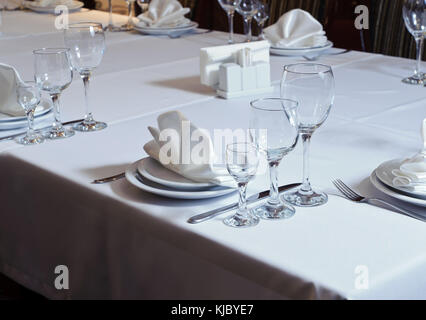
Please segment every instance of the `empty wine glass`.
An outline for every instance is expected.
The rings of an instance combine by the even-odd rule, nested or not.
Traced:
[[[275,98],[258,99],[251,102],[250,115],[250,136],[260,152],[264,154],[269,164],[270,180],[270,196],[267,203],[255,209],[255,213],[262,218],[267,219],[280,219],[292,217],[295,213],[295,208],[280,199],[278,188],[278,167],[283,157],[292,151],[296,145],[298,140],[297,101]]]
[[[146,12],[148,10],[149,6],[150,0],[137,0],[137,3],[141,9],[142,13]]]
[[[63,127],[60,118],[60,94],[71,84],[73,75],[69,57],[69,49],[65,48],[44,48],[33,51],[34,58],[35,80],[39,88],[49,94],[54,104],[54,118],[55,120],[50,130],[47,134],[48,139],[56,139],[70,137],[75,134],[72,129]]]
[[[265,23],[269,18],[269,7],[267,3],[264,3],[259,0],[258,1],[258,10],[256,14],[254,15],[254,19],[255,19],[259,28],[259,34],[258,38],[262,40],[266,39],[265,38],[263,31]]]
[[[225,224],[232,227],[248,227],[257,225],[259,222],[259,218],[254,215],[252,210],[247,209],[246,197],[246,193],[248,182],[255,176],[259,161],[257,149],[253,144],[247,143],[235,143],[227,146],[226,155],[227,169],[230,174],[237,182],[239,190],[239,203],[237,212],[232,216],[228,217],[224,221]]]
[[[249,42],[252,40],[252,34],[251,25],[253,17],[255,16],[258,10],[259,6],[259,4],[257,0],[241,0],[241,1],[235,10],[243,17],[244,21],[244,25],[246,37],[246,41]]]
[[[105,36],[101,24],[90,22],[81,22],[79,23],[74,23],[69,25],[68,29],[64,29],[64,42],[70,49],[71,63],[73,67],[80,75],[83,81],[85,92],[85,99],[86,113],[83,121],[74,125],[75,130],[86,132],[102,130],[108,126],[103,122],[98,122],[94,120],[89,104],[88,93],[89,95],[89,84],[92,73],[101,63],[105,49]]]
[[[37,106],[40,102],[40,92],[38,87],[36,83],[32,81],[28,81],[18,84],[17,89],[17,96],[18,102],[22,107],[26,114],[28,122],[28,129],[26,135],[18,139],[19,144],[28,145],[39,144],[45,141],[44,140],[43,136],[39,134],[34,131],[34,114]]]
[[[134,4],[135,0],[126,0],[126,3],[128,7],[128,20],[126,24],[125,24],[121,27],[123,31],[128,31],[133,29],[133,24],[132,20],[134,15]]]
[[[228,18],[229,28],[229,38],[228,43],[230,44],[234,43],[233,26],[234,13],[239,4],[240,4],[241,0],[218,0],[218,1],[220,5],[227,14]]]
[[[421,61],[422,57],[423,49],[424,38],[426,33],[426,0],[404,0],[403,7],[403,17],[407,30],[412,34],[416,41],[417,57],[416,67],[413,76],[401,80],[405,83],[410,84],[423,85],[426,77],[425,73],[421,73]]]
[[[326,203],[328,199],[326,194],[312,189],[309,178],[309,153],[310,141],[313,134],[327,119],[332,106],[334,102],[334,91],[335,87],[334,76],[331,67],[326,65],[305,63],[285,65],[281,86],[281,96],[282,98],[295,100],[299,102],[297,113],[299,125],[299,133],[304,145],[303,176],[303,183],[301,187],[290,191],[284,194],[284,199],[294,205],[307,207],[310,206],[318,206]]]

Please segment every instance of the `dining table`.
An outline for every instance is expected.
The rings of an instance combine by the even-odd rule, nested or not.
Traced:
[[[106,32],[106,50],[102,63],[94,72],[90,90],[90,102],[96,119],[108,123],[107,129],[97,132],[77,133],[71,138],[51,141],[35,146],[22,146],[11,140],[0,141],[0,272],[20,284],[50,299],[426,299],[426,223],[385,207],[352,202],[341,196],[332,183],[332,179],[341,179],[364,196],[373,196],[403,207],[426,217],[426,208],[389,197],[375,188],[368,177],[384,161],[412,156],[422,148],[420,129],[426,114],[426,91],[424,87],[402,84],[401,79],[414,71],[414,60],[356,51],[318,57],[318,63],[332,66],[336,83],[334,104],[327,120],[312,138],[310,181],[314,186],[328,193],[329,199],[325,205],[313,208],[297,208],[293,218],[279,221],[261,221],[256,227],[239,229],[227,227],[222,221],[232,211],[200,224],[188,224],[190,217],[237,201],[237,193],[206,200],[182,200],[162,197],[140,190],[124,179],[100,185],[92,184],[92,180],[121,173],[131,164],[147,156],[142,146],[152,139],[147,127],[156,125],[157,117],[166,111],[179,110],[194,124],[211,132],[220,129],[247,129],[249,124],[249,103],[260,96],[248,96],[232,99],[218,98],[214,90],[200,83],[200,48],[227,44],[228,33],[198,29],[178,37],[144,35],[137,32]],[[56,16],[23,10],[1,11],[0,42],[0,62],[14,66],[24,80],[33,78],[34,71],[32,50],[45,47],[63,47],[63,31],[55,28]],[[63,122],[82,118],[84,111],[84,88],[79,75],[74,73],[74,80],[61,96],[61,114]],[[293,152],[284,158],[279,168],[279,185],[300,182],[302,178],[303,152],[300,142]],[[270,62],[273,92],[263,96],[279,97],[283,65],[306,62],[306,58],[271,55]],[[69,21],[108,22],[108,13],[83,9],[69,14]],[[249,184],[248,195],[269,189],[269,177],[262,172]],[[66,266],[69,274],[69,286],[55,287],[58,266]],[[127,16],[114,15],[115,24],[125,24]],[[0,138],[16,131],[0,131]],[[244,37],[237,34],[236,41],[244,41]]]

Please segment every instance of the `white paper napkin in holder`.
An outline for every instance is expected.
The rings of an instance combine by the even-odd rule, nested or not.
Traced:
[[[270,56],[269,51],[270,45],[268,41],[256,41],[254,42],[237,44],[202,48],[200,54],[200,63],[201,83],[216,89],[219,83],[219,73],[220,65],[226,63],[238,63],[238,53],[241,49],[250,48],[253,53],[252,56],[252,63],[263,62],[270,63]]]

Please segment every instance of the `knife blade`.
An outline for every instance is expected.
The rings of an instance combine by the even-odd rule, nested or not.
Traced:
[[[0,137],[0,141],[6,140],[10,140],[25,134],[27,132],[25,131],[15,134],[3,137]],[[77,119],[79,120],[74,120],[66,122],[63,122],[62,125],[68,125],[78,123],[83,121],[85,119]],[[37,130],[35,131],[39,131],[47,129],[51,126],[49,126]]]
[[[223,213],[230,211],[230,210],[238,208],[238,203],[234,203],[229,205],[216,209],[200,214],[193,216],[186,221],[191,224],[196,224],[207,221]],[[269,196],[270,190],[267,190],[251,196],[247,199],[247,206],[261,200]],[[292,189],[301,185],[299,182],[294,184],[290,184],[282,186],[278,189],[280,193],[288,190]]]

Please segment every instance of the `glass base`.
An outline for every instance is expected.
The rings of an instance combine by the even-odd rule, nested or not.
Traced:
[[[123,28],[118,26],[112,25],[107,25],[104,30],[105,31],[111,32],[115,32],[126,31],[122,29]]]
[[[327,194],[321,192],[317,192],[313,190],[310,192],[305,192],[299,188],[298,189],[289,191],[283,194],[283,199],[293,205],[300,207],[314,207],[323,205],[327,203],[328,199]]]
[[[410,77],[405,78],[401,81],[406,84],[418,85],[422,85],[426,84],[426,74],[422,73],[418,76],[419,75],[414,75]]]
[[[78,123],[73,126],[74,129],[81,132],[90,132],[99,131],[105,129],[107,126],[107,124],[103,122],[92,121],[87,123],[83,121],[83,122]]]
[[[35,145],[43,143],[45,140],[43,136],[35,134],[36,135],[30,136],[28,136],[26,135],[22,137],[17,139],[17,142],[23,145]]]
[[[271,220],[288,219],[294,216],[296,211],[291,205],[286,204],[282,202],[279,203],[275,205],[268,203],[254,209],[255,214],[259,217],[266,220]]]
[[[45,136],[45,138],[47,138],[53,140],[67,138],[71,137],[75,135],[75,132],[71,129],[67,128],[63,128],[61,129],[53,129],[47,132]]]
[[[243,216],[236,214],[227,218],[223,220],[224,224],[231,227],[240,228],[250,227],[255,226],[259,223],[259,219],[258,217],[254,215],[252,211],[249,211],[248,215],[247,216]]]

